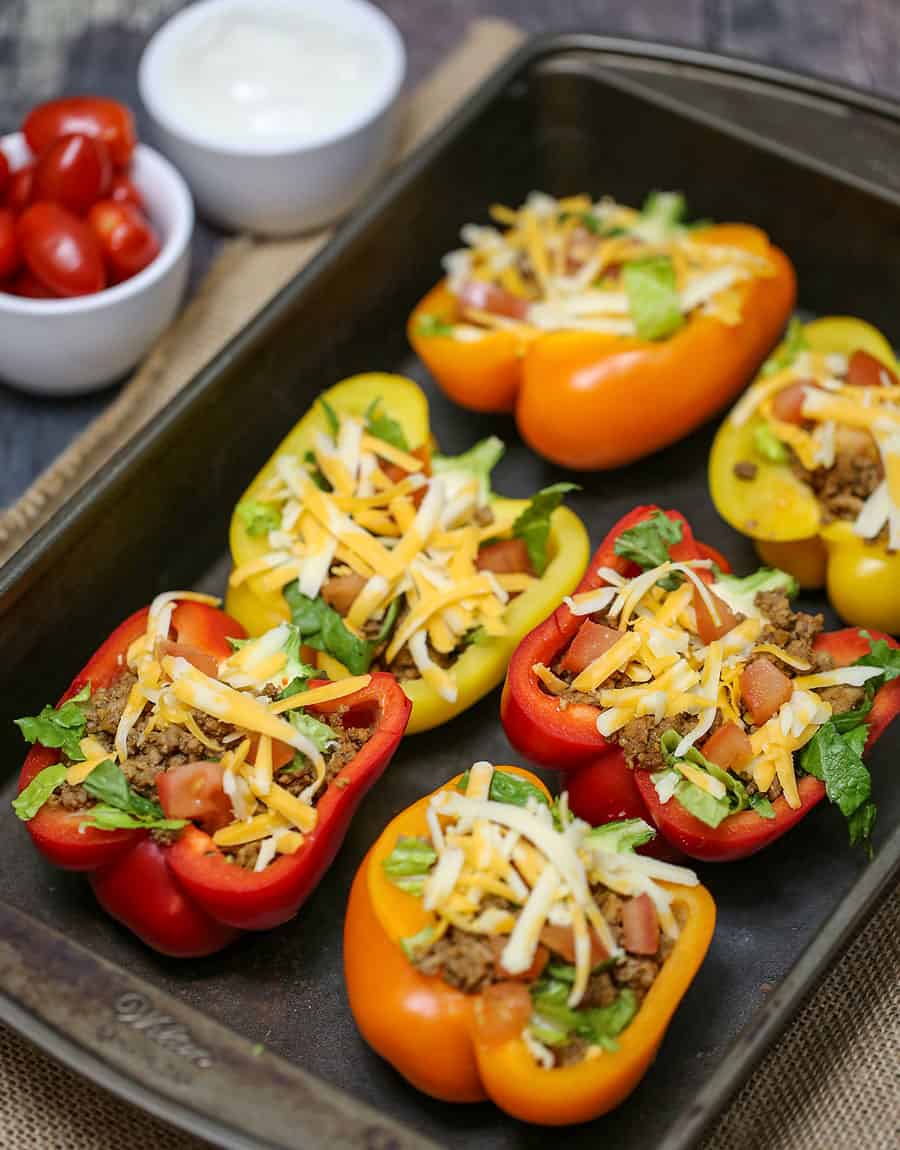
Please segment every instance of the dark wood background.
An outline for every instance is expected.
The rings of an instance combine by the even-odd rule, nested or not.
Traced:
[[[504,16],[531,32],[574,28],[660,40],[737,55],[838,79],[900,99],[900,0],[592,0],[378,0],[401,28],[409,53],[409,83],[414,85],[461,36],[468,22],[476,16]],[[142,47],[156,26],[185,0],[0,0],[0,129],[13,131],[30,104],[62,92],[93,91],[112,95],[136,105],[135,72]],[[0,383],[0,507],[9,504],[110,399],[115,389],[81,399],[51,400],[26,396]],[[214,251],[218,236],[202,229],[195,246],[192,282],[196,283]]]

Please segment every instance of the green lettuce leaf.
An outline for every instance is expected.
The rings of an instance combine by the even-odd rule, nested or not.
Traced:
[[[434,927],[429,924],[424,927],[414,935],[400,939],[400,945],[409,960],[413,961],[429,948],[434,939]]]
[[[673,192],[653,191],[647,196],[643,205],[640,219],[634,230],[648,242],[662,242],[683,227],[687,209],[686,199],[681,192]]]
[[[411,836],[400,836],[394,849],[381,865],[391,882],[408,893],[418,896],[422,894],[425,880],[430,869],[437,860],[437,853],[429,842],[422,838]]]
[[[645,340],[658,340],[670,336],[682,326],[684,322],[674,269],[669,257],[656,256],[625,263],[622,272],[622,282],[628,301],[630,314],[635,326],[638,337]]]
[[[534,799],[544,806],[550,805],[544,792],[528,780],[520,776],[499,770],[495,770],[491,780],[488,797],[494,801],[524,807],[528,804],[530,799]],[[469,772],[465,771],[457,785],[457,789],[464,793],[468,786]]]
[[[12,802],[12,806],[18,818],[24,822],[33,818],[54,792],[65,780],[67,769],[65,765],[58,763],[46,767],[37,774]]]
[[[438,316],[430,314],[422,314],[419,318],[417,325],[418,334],[427,338],[452,336],[454,329],[454,325]]]
[[[316,747],[321,753],[325,753],[338,739],[333,729],[327,724],[301,709],[288,711],[286,716],[294,728],[311,740]]]
[[[376,397],[369,406],[365,414],[366,427],[369,434],[401,450],[409,452],[410,448],[401,424],[386,413],[381,408],[382,401],[380,397]]]
[[[703,770],[725,786],[726,792],[722,798],[717,798],[682,776],[672,792],[674,799],[699,820],[714,828],[730,815],[751,808],[763,818],[771,817],[762,803],[758,804],[759,810],[752,802],[742,781],[734,775],[708,760],[696,747],[690,747],[681,759]],[[663,734],[660,740],[662,755],[672,769],[679,760],[675,755],[675,750],[680,740],[678,733],[670,729]],[[653,780],[655,784],[658,776],[654,775]]]
[[[526,545],[533,570],[539,576],[543,574],[547,565],[547,542],[549,537],[551,516],[567,493],[580,489],[578,485],[567,482],[559,482],[541,490],[532,497],[527,507],[522,511],[513,524],[512,532],[515,537],[522,538]]]
[[[83,783],[85,790],[98,801],[97,805],[84,811],[84,824],[96,826],[101,829],[112,829],[142,827],[150,829],[176,830],[186,825],[186,820],[166,818],[159,804],[134,791],[120,767],[111,760],[103,760],[91,773]]]
[[[59,748],[72,762],[83,761],[85,757],[79,746],[80,740],[84,737],[87,709],[85,705],[90,698],[91,686],[88,682],[79,692],[57,709],[46,705],[38,715],[15,720],[27,742],[39,744],[48,748]]]
[[[771,802],[765,795],[757,791],[749,796],[749,802],[750,808],[761,817],[770,820],[775,818],[775,812]]]
[[[794,317],[789,324],[782,345],[766,360],[761,369],[760,375],[764,377],[772,376],[790,366],[802,352],[808,350],[809,345],[805,335],[802,323]]]
[[[762,422],[755,427],[753,433],[754,450],[763,458],[772,463],[784,463],[789,457],[789,452],[786,446],[767,422]]]
[[[281,522],[281,515],[277,508],[272,505],[254,500],[245,500],[237,505],[236,512],[249,535],[254,537],[266,535],[271,531],[279,529]]]
[[[485,501],[490,493],[490,475],[502,457],[505,451],[505,444],[497,436],[490,436],[478,442],[467,451],[457,456],[447,456],[436,454],[432,456],[432,473],[437,474],[444,474],[452,472],[462,472],[474,476],[479,480],[481,500]]]
[[[617,853],[631,853],[638,847],[652,840],[657,832],[641,818],[613,821],[597,827],[587,834],[584,841],[587,846]]]
[[[105,804],[98,804],[85,811],[81,825],[91,825],[103,830],[126,829],[136,829],[178,830],[186,825],[186,820],[166,818],[161,812],[159,816],[149,815],[137,815]]]
[[[772,591],[782,591],[789,597],[794,597],[800,588],[794,577],[778,569],[762,567],[749,576],[720,575],[716,578],[712,589],[733,611],[748,615],[758,613],[755,604],[756,595],[761,592]]]
[[[318,402],[326,418],[331,436],[336,439],[340,429],[340,420],[334,409],[329,402],[324,396],[320,396]]]
[[[393,600],[387,610],[379,633],[371,640],[361,639],[347,629],[340,614],[329,606],[320,596],[313,600],[299,592],[299,584],[295,580],[284,589],[284,595],[303,643],[317,650],[325,651],[346,666],[351,675],[359,675],[367,672],[376,653],[390,634],[395,624],[399,608],[399,599]]]
[[[848,827],[852,843],[860,842],[867,847],[877,811],[870,800],[871,788],[871,776],[862,758],[868,731],[864,723],[841,734],[833,720],[829,719],[817,732],[802,752],[800,763],[803,770],[824,783],[829,800],[835,804],[848,821]]]

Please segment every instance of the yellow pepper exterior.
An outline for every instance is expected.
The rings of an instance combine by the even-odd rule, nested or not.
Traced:
[[[848,521],[823,522],[821,507],[812,489],[795,475],[788,463],[771,462],[761,458],[755,447],[755,433],[763,418],[758,412],[741,425],[728,418],[721,424],[712,448],[709,465],[709,481],[712,498],[720,515],[740,532],[752,538],[763,562],[791,572],[803,588],[825,587],[833,607],[847,623],[897,634],[900,630],[900,554],[888,552],[885,545],[859,539]],[[866,351],[895,373],[899,370],[889,341],[871,325],[851,317],[827,317],[804,325],[803,332],[811,351],[849,355],[858,350]],[[737,477],[735,465],[749,459],[757,465],[757,474],[750,480]]]
[[[509,633],[467,647],[453,665],[457,689],[457,701],[450,704],[420,678],[401,684],[414,705],[407,731],[408,735],[440,725],[474,704],[502,681],[510,656],[522,637],[554,610],[579,581],[589,558],[588,534],[579,518],[569,509],[561,506],[552,515],[548,549],[549,561],[543,575],[511,602],[504,615]],[[401,376],[369,372],[349,378],[331,387],[323,396],[336,412],[362,417],[374,399],[380,398],[383,410],[399,423],[412,450],[432,442],[428,405],[424,392],[412,381]],[[255,637],[291,616],[281,591],[261,591],[254,577],[228,590],[225,609]],[[317,431],[328,432],[327,418],[320,404],[316,402],[288,434],[242,496],[241,501],[256,499],[275,474],[275,457],[293,454],[301,459],[312,446]],[[230,530],[230,546],[234,566],[241,566],[264,554],[268,547],[265,538],[250,536],[238,514],[233,515]],[[494,497],[491,504],[500,517],[526,508],[528,500],[510,500]],[[334,678],[348,674],[341,664],[325,653],[317,653],[317,665]]]

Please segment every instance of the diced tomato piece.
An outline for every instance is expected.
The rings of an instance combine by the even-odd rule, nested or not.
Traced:
[[[476,560],[476,566],[479,571],[490,571],[497,574],[522,573],[534,574],[525,540],[519,538],[500,540],[484,545],[479,549]]]
[[[157,775],[156,782],[159,799],[166,817],[192,820],[201,824],[209,834],[234,820],[231,803],[223,788],[223,770],[220,763],[205,761],[197,761],[180,765]]]
[[[458,294],[458,298],[463,308],[486,312],[514,319],[524,320],[527,316],[529,308],[529,301],[513,294],[495,285],[481,281],[473,280],[463,285]]]
[[[540,935],[540,942],[551,951],[559,956],[569,963],[575,963],[574,935],[572,927],[555,925],[547,923],[542,929]],[[590,929],[591,952],[590,961],[592,967],[609,957],[608,951],[593,929]]]
[[[701,749],[704,756],[711,762],[726,770],[733,770],[741,768],[753,758],[753,752],[749,737],[736,723],[730,722],[722,725],[706,740]]]
[[[322,586],[321,593],[327,604],[339,613],[345,615],[365,585],[366,581],[364,577],[355,572],[346,575],[334,576],[329,577]]]
[[[764,723],[776,713],[791,697],[793,689],[791,679],[770,660],[764,657],[760,657],[753,660],[741,673],[740,682],[741,697],[753,723],[758,726]]]
[[[864,350],[855,350],[849,360],[847,378],[847,383],[853,386],[898,386],[899,381],[896,375],[877,358]]]
[[[499,978],[521,981],[528,983],[532,982],[540,976],[549,960],[549,952],[547,948],[541,945],[537,947],[532,964],[527,970],[519,974],[512,974],[501,964],[501,956],[507,942],[507,936],[492,936],[490,940],[495,952],[495,972]]]
[[[586,668],[589,664],[609,650],[622,636],[618,630],[594,622],[587,618],[582,624],[561,661],[561,668],[576,675]]]
[[[622,912],[622,921],[625,950],[631,954],[644,955],[655,955],[659,947],[659,922],[656,909],[651,899],[645,892],[638,896],[630,899],[625,903]]]
[[[738,624],[738,617],[727,604],[712,592],[709,592],[719,617],[718,623],[712,617],[704,599],[694,584],[693,593],[693,605],[696,617],[698,634],[703,643],[708,643],[725,635]]]
[[[803,423],[804,417],[802,412],[806,389],[814,387],[814,380],[802,380],[791,384],[775,394],[772,403],[773,412],[776,418],[784,422],[799,424]]]
[[[525,984],[518,981],[503,981],[487,986],[476,1001],[475,1016],[480,1039],[487,1044],[500,1044],[520,1037],[530,1019],[532,1011],[531,996]]]
[[[218,670],[218,661],[215,656],[200,648],[187,643],[176,642],[165,639],[157,641],[155,648],[156,658],[160,660],[167,656],[184,658],[197,669],[208,676],[216,678]]]

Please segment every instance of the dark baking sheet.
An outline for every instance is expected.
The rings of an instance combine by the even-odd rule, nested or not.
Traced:
[[[358,370],[393,370],[413,375],[429,389],[434,428],[447,452],[494,432],[509,443],[495,486],[518,496],[563,476],[518,443],[511,420],[462,412],[437,393],[405,346],[404,320],[466,220],[483,218],[491,201],[519,202],[531,187],[562,193],[589,187],[635,203],[652,186],[683,188],[693,215],[756,221],[788,249],[798,269],[804,309],[863,314],[899,342],[893,290],[900,253],[900,212],[895,177],[900,138],[893,110],[843,90],[784,78],[778,91],[767,69],[740,69],[699,54],[572,36],[534,42],[505,67],[446,129],[414,157],[317,261],[284,291],[162,415],[0,573],[0,699],[0,811],[11,796],[23,749],[9,720],[55,697],[115,622],[163,588],[191,585],[222,589],[227,566],[222,546],[232,505],[246,483],[319,389]],[[345,1005],[341,975],[341,921],[348,886],[365,850],[394,813],[475,758],[509,759],[493,695],[445,728],[408,740],[358,816],[338,860],[296,922],[197,963],[155,957],[96,908],[84,880],[46,867],[9,816],[0,854],[0,1016],[118,1092],[227,1146],[408,1146],[426,1137],[444,1146],[526,1147],[539,1145],[547,1133],[508,1120],[490,1105],[450,1107],[418,1095],[361,1043]],[[874,864],[848,849],[841,818],[821,809],[759,858],[721,868],[700,868],[719,906],[719,925],[709,957],[678,1012],[651,1074],[618,1112],[566,1134],[573,1146],[688,1147],[726,1102],[900,864],[900,793],[887,774],[900,746],[897,731],[881,740],[871,761],[880,816]],[[583,477],[573,502],[597,542],[611,522],[637,502],[653,500],[686,512],[700,536],[727,551],[740,571],[756,566],[751,547],[718,519],[706,493],[705,469],[712,424],[655,458],[616,472]],[[865,132],[878,134],[880,173],[853,149]],[[370,1105],[361,1107],[317,1080]]]

